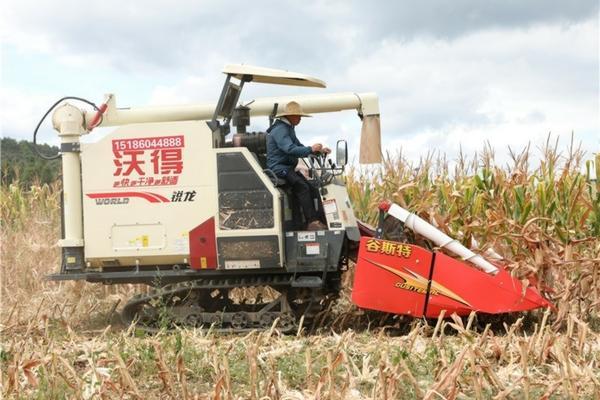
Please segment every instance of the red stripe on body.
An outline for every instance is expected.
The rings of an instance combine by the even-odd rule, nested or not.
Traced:
[[[163,202],[169,202],[171,201],[167,198],[163,196],[156,193],[144,192],[142,193],[144,193],[152,196],[162,201]]]
[[[113,192],[111,193],[91,193],[85,194],[90,198],[94,199],[103,198],[133,197],[142,198],[152,203],[165,202],[169,202],[169,200],[163,196],[154,193],[140,192]]]

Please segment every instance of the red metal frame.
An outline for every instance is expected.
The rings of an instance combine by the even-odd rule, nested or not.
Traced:
[[[217,255],[215,231],[215,222],[213,217],[194,228],[189,233],[190,263],[191,268],[199,270],[204,269],[216,269],[218,264],[217,259]]]
[[[438,317],[443,309],[448,314],[468,315],[472,311],[494,314],[529,310],[541,307],[552,307],[551,303],[544,299],[534,287],[523,286],[522,282],[512,276],[500,265],[497,275],[488,274],[468,264],[438,252],[433,253],[418,246],[371,238],[363,237],[360,243],[352,295],[353,302],[360,307],[398,314],[410,315],[416,317]]]

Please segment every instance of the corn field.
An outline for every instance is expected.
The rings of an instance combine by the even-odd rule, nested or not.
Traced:
[[[491,249],[503,257],[512,273],[522,278],[535,275],[538,286],[557,308],[553,310],[540,310],[486,321],[473,314],[467,319],[449,315],[434,321],[414,320],[358,310],[349,302],[352,269],[346,273],[344,291],[313,334],[300,330],[296,335],[282,335],[277,329],[240,335],[217,335],[209,331],[182,329],[143,336],[132,327],[122,325],[118,317],[119,306],[142,288],[135,285],[106,286],[74,282],[57,283],[45,281],[43,276],[58,271],[59,253],[56,243],[60,235],[60,185],[35,185],[25,192],[17,183],[2,186],[0,200],[2,223],[0,333],[1,391],[3,398],[18,399],[385,399],[600,399],[600,191],[595,176],[600,176],[600,156],[592,160],[573,146],[562,153],[549,141],[540,150],[540,161],[529,165],[534,149],[512,152],[510,165],[498,166],[489,147],[469,160],[465,155],[450,163],[442,157],[427,156],[417,163],[406,162],[401,153],[388,156],[380,169],[347,171],[348,190],[358,218],[373,223],[377,220],[377,203],[387,198],[414,212],[474,250],[483,253]]]

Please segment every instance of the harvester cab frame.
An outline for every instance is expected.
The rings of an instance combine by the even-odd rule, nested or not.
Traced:
[[[251,150],[275,186],[281,187],[285,186],[274,173],[266,168],[264,157],[266,150],[263,143],[265,132],[254,132],[247,134],[246,127],[250,125],[250,106],[255,101],[253,100],[245,105],[238,104],[245,82],[258,82],[271,84],[326,88],[325,82],[314,78],[290,72],[273,74],[273,71],[252,66],[252,70],[245,70],[244,66],[228,65],[223,71],[226,76],[217,105],[211,120],[207,123],[213,131],[214,147],[245,146],[254,150],[258,147],[262,151],[258,153]],[[335,177],[343,174],[347,160],[347,140],[339,139],[336,146],[336,164],[329,159],[326,153],[312,154],[302,161],[309,171],[309,177],[320,190]],[[274,101],[272,112],[269,115],[269,127],[273,123],[280,104]],[[231,132],[231,123],[237,128],[234,138],[229,141],[225,140]],[[359,109],[359,116],[362,120],[362,116]]]
[[[61,271],[48,277],[55,281],[78,280],[108,284],[145,284],[154,288],[131,299],[121,310],[125,323],[137,322],[141,328],[154,332],[167,311],[170,326],[186,325],[230,332],[269,328],[277,321],[284,332],[296,330],[299,320],[309,324],[339,293],[342,273],[354,259],[356,267],[352,298],[359,307],[415,316],[437,316],[444,310],[462,315],[473,310],[494,313],[520,311],[550,305],[538,293],[507,273],[501,266],[493,265],[398,205],[383,205],[379,211],[399,220],[440,247],[459,255],[465,262],[410,244],[386,240],[355,217],[342,175],[348,158],[346,140],[337,140],[335,164],[324,156],[312,156],[305,160],[311,178],[318,186],[327,229],[314,232],[298,230],[293,224],[291,203],[276,176],[265,169],[265,133],[245,131],[252,116],[275,117],[278,107],[294,100],[309,114],[355,110],[361,121],[360,163],[381,162],[379,102],[375,93],[346,93],[258,98],[243,105],[238,104],[245,82],[326,88],[324,81],[302,74],[281,70],[233,64],[222,69],[226,78],[217,103],[127,108],[117,108],[114,94],[109,94],[101,106],[93,105],[94,111],[85,111],[65,102],[56,102],[52,122],[61,140],[63,191],[62,216],[63,236],[59,243],[62,253]],[[117,128],[92,143],[80,143],[81,136],[92,132],[96,126]],[[255,298],[239,300],[239,292],[255,293]],[[237,128],[229,140],[231,123]]]
[[[214,139],[214,147],[220,147],[225,141],[225,137],[230,131],[230,123],[235,109],[238,102],[245,82],[249,82],[253,79],[252,75],[244,75],[240,77],[238,85],[230,79],[235,76],[228,72],[223,87],[212,118],[208,124],[213,131]],[[223,123],[219,123],[219,117],[223,118]]]
[[[326,84],[319,79],[300,74],[255,67],[228,65],[223,71],[226,76],[212,119],[208,122],[208,126],[213,130],[213,144],[215,148],[224,147],[246,147],[251,153],[276,188],[281,191],[284,213],[291,211],[291,218],[295,221],[302,218],[300,207],[295,202],[289,186],[272,171],[267,168],[266,161],[266,132],[247,132],[247,128],[251,122],[250,110],[255,99],[244,105],[238,104],[245,82],[254,82],[270,84],[325,88]],[[316,186],[323,197],[328,193],[324,186],[332,183],[334,178],[343,174],[347,160],[347,142],[341,138],[337,143],[336,150],[336,163],[332,162],[325,153],[312,154],[302,161],[308,172],[308,178],[311,185]],[[269,115],[269,127],[274,122],[280,103],[274,101],[272,110]],[[288,219],[282,223],[284,232],[300,229]],[[322,211],[323,205],[321,199],[315,199],[315,203]],[[231,135],[231,124],[236,127],[235,133]],[[354,233],[353,237],[356,241],[358,236]],[[338,224],[334,223],[333,227],[339,228]],[[357,110],[362,119],[361,110]],[[343,186],[343,181],[337,183]]]
[[[107,95],[105,103],[88,113],[68,103],[61,104],[53,114],[54,126],[61,139],[63,174],[63,238],[59,243],[63,253],[61,271],[50,278],[56,280],[82,280],[107,284],[142,283],[155,287],[160,292],[134,299],[123,308],[123,316],[128,323],[138,318],[149,322],[156,311],[150,306],[157,297],[167,302],[175,298],[184,299],[171,310],[177,322],[204,326],[219,320],[225,329],[249,329],[269,326],[276,317],[293,324],[301,314],[307,317],[319,309],[323,299],[338,292],[341,272],[348,265],[348,249],[361,240],[359,230],[341,174],[347,161],[347,143],[340,139],[336,163],[326,161],[326,157],[312,157],[306,161],[312,179],[319,185],[327,229],[315,232],[296,231],[291,225],[291,205],[283,187],[272,181],[264,163],[264,132],[245,132],[252,116],[274,117],[278,107],[292,100],[299,101],[307,112],[314,113],[355,110],[363,122],[362,135],[363,146],[371,151],[372,162],[380,161],[378,97],[373,93],[347,93],[259,98],[243,105],[238,104],[242,89],[247,82],[322,88],[327,87],[323,81],[306,75],[288,71],[233,64],[222,69],[226,77],[217,103],[151,107],[117,108],[115,94]],[[240,288],[269,286],[280,294],[276,299],[250,307],[232,303],[230,292]],[[91,143],[80,143],[80,137],[97,127],[116,126],[115,130]],[[230,136],[231,124],[238,129]]]

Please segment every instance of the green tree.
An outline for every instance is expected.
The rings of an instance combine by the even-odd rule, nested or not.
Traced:
[[[9,184],[18,181],[22,187],[27,188],[35,183],[46,184],[52,183],[58,179],[60,175],[61,167],[60,159],[52,160],[45,160],[39,157],[34,151],[32,142],[24,140],[18,141],[11,138],[2,138],[0,143],[1,165],[1,174],[2,184]],[[50,146],[46,144],[38,144],[37,147],[42,154],[50,155],[55,154],[60,150],[55,146]]]

